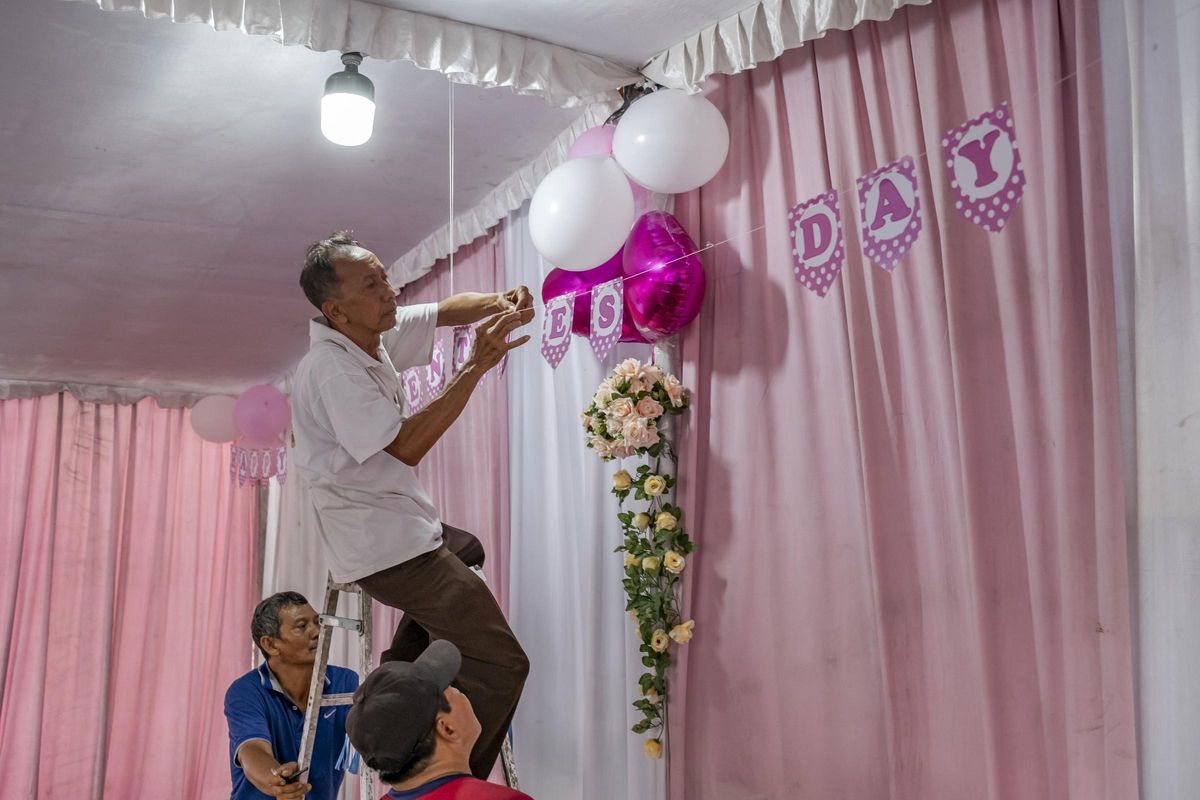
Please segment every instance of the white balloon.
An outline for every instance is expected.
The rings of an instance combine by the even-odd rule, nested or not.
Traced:
[[[619,120],[613,142],[613,155],[621,167],[632,179],[656,193],[682,193],[699,187],[714,177],[725,161],[729,145],[728,127],[719,110],[703,96],[674,89],[657,91],[634,102]]]
[[[234,418],[235,398],[221,395],[203,397],[192,409],[190,416],[191,425],[196,434],[207,441],[215,443],[223,443],[233,441],[241,435]]]
[[[615,161],[610,156],[585,156],[566,161],[547,175],[533,195],[529,215],[529,229],[534,246],[547,261],[565,270],[582,271],[603,264],[621,249],[634,222],[634,197],[627,178]]]

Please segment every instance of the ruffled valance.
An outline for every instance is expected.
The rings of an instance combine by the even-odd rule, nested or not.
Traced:
[[[505,179],[470,210],[455,217],[453,239],[449,222],[424,239],[414,248],[395,261],[389,270],[389,279],[395,287],[402,287],[430,272],[434,264],[454,250],[482,235],[529,199],[543,178],[566,159],[566,153],[579,134],[591,127],[602,124],[621,103],[615,101],[592,105],[566,130],[561,133],[540,155]]]
[[[560,107],[577,107],[604,100],[611,92],[639,78],[636,72],[601,58],[523,36],[359,0],[81,0],[94,3],[103,9],[140,11],[145,17],[206,24],[217,30],[237,30],[250,35],[267,35],[287,45],[301,45],[317,51],[360,52],[371,58],[408,61],[421,68],[441,72],[454,82],[487,87],[507,87],[520,94],[537,95]]]
[[[705,79],[713,74],[736,74],[778,57],[785,51],[822,36],[828,30],[849,30],[861,22],[887,20],[901,7],[909,5],[927,5],[933,0],[762,0],[702,30],[654,57],[641,69],[644,75],[665,86],[697,91]]]

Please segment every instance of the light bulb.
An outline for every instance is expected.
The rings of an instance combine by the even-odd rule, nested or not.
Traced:
[[[346,146],[358,146],[369,140],[372,134],[375,105],[373,101],[360,95],[345,93],[326,94],[322,99],[321,108],[321,127],[323,135],[330,141],[336,144]]]

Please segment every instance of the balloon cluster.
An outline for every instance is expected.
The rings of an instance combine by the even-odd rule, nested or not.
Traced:
[[[543,302],[574,292],[573,332],[586,337],[591,327],[591,289],[619,277],[624,278],[623,342],[652,342],[674,333],[690,323],[699,311],[705,288],[704,273],[693,242],[674,216],[654,209],[652,193],[681,193],[697,188],[711,179],[725,162],[729,144],[728,128],[719,111],[705,98],[678,90],[658,90],[634,102],[615,125],[598,126],[582,133],[568,152],[568,160],[547,175],[532,197],[529,218],[531,238],[540,255],[557,267],[548,274],[542,288]]]
[[[290,406],[287,398],[274,386],[264,384],[250,387],[237,398],[221,395],[203,397],[191,410],[191,424],[197,435],[210,442],[223,443],[239,440],[239,445],[248,449],[267,449],[278,445],[291,422]]]

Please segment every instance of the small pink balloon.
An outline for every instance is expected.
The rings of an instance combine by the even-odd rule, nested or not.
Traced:
[[[198,436],[207,441],[215,443],[231,442],[239,437],[240,433],[235,420],[234,414],[236,402],[235,398],[221,395],[214,395],[202,398],[191,410],[190,417],[191,426]]]
[[[586,337],[590,334],[591,307],[591,288],[621,276],[622,252],[618,253],[604,264],[587,271],[572,271],[560,269],[552,269],[543,282],[542,293],[543,304],[547,304],[555,298],[574,291],[572,333]],[[623,313],[621,342],[642,343],[647,342],[634,326],[629,310],[625,308]]]
[[[276,441],[288,427],[291,421],[290,408],[287,398],[274,386],[264,384],[250,387],[241,394],[236,402],[234,414],[238,428],[247,441],[261,443]]]
[[[622,270],[625,277],[625,306],[637,329],[648,341],[653,342],[674,334],[688,325],[699,313],[704,297],[706,284],[705,273],[694,243],[674,216],[661,211],[650,211],[636,221],[624,248]]]
[[[609,156],[612,152],[612,144],[616,129],[616,125],[601,125],[590,128],[579,135],[567,152],[567,158],[571,159],[584,156],[592,156],[596,155]]]

